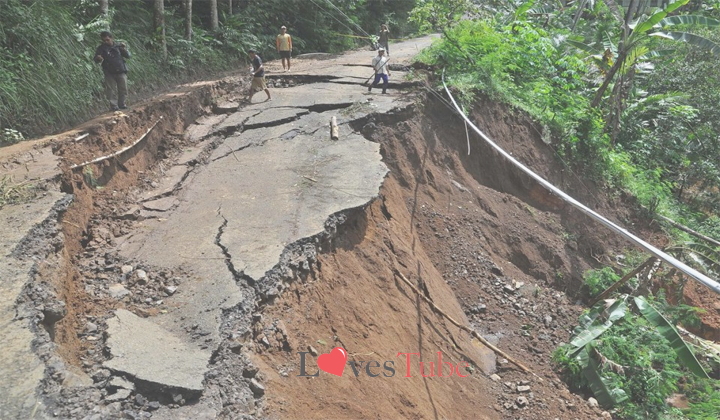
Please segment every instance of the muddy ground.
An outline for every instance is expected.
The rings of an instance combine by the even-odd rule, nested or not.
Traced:
[[[222,324],[216,337],[191,322],[183,327],[199,348],[212,352],[202,391],[159,388],[141,380],[128,381],[105,364],[110,358],[107,329],[114,310],[125,309],[143,320],[164,314],[166,302],[197,275],[182,266],[165,267],[123,257],[117,246],[149,220],[162,221],[178,204],[172,203],[180,184],[166,183],[174,167],[183,166],[183,182],[208,165],[232,130],[210,138],[194,135],[198,125],[211,124],[226,112],[222,105],[237,100],[249,81],[242,77],[195,84],[120,113],[89,122],[76,130],[48,139],[64,170],[47,185],[71,195],[13,251],[18,260],[36,260],[32,276],[17,304],[37,335],[32,347],[47,368],[39,391],[48,416],[60,418],[392,418],[588,419],[613,417],[567,389],[553,368],[550,353],[567,339],[583,307],[582,273],[588,269],[614,263],[631,246],[573,210],[509,166],[475,135],[470,135],[470,154],[463,124],[441,100],[415,85],[393,93],[408,103],[394,113],[372,113],[349,122],[353,130],[378,145],[388,172],[377,197],[367,205],[334,214],[323,233],[287,247],[282,293],[269,293],[264,281],[254,282],[239,274],[235,279],[245,297],[222,311]],[[519,112],[487,100],[479,100],[471,116],[487,134],[524,163],[567,192],[659,247],[666,243],[663,235],[636,213],[632,201],[621,195],[609,195],[562,163],[542,138],[542,130]],[[400,279],[403,275],[448,315],[474,330],[538,375],[527,374],[444,319]],[[359,370],[347,365],[342,379],[321,372],[319,377],[300,376],[303,357],[307,375],[315,375],[318,355],[341,345]],[[154,125],[141,146],[125,156],[78,171],[68,167],[127,146]],[[298,74],[274,78],[274,89],[325,81]],[[437,376],[437,354],[457,368],[453,377]],[[136,207],[145,197],[171,199],[149,206]],[[406,357],[398,353],[416,353],[407,372]],[[694,286],[688,289],[689,297],[703,298]],[[73,141],[81,133],[92,133],[85,140]],[[318,67],[301,62],[299,71]],[[424,377],[431,362],[434,376]],[[394,374],[383,366],[393,361]]]

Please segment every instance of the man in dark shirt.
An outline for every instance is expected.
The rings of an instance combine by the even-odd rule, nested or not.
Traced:
[[[130,54],[124,43],[115,43],[110,32],[104,31],[99,35],[103,42],[97,49],[94,58],[96,62],[101,63],[104,74],[104,85],[106,96],[110,104],[111,111],[126,108],[127,84],[127,67],[125,62],[125,58],[130,58]]]
[[[264,76],[264,67],[261,58],[258,56],[256,51],[251,49],[248,52],[250,58],[253,66],[251,71],[253,75],[253,77],[247,101],[251,102],[254,94],[259,90],[264,90],[267,95],[267,101],[271,100],[271,95],[267,87]]]

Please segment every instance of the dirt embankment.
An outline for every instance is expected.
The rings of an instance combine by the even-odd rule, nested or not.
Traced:
[[[38,262],[33,283],[27,287],[26,304],[32,307],[41,302],[61,302],[62,307],[54,317],[45,316],[41,324],[46,332],[39,331],[35,346],[43,359],[51,358],[53,346],[67,365],[90,368],[103,351],[91,341],[79,339],[81,335],[86,335],[86,324],[102,320],[115,305],[112,301],[87,294],[85,286],[98,276],[107,278],[107,275],[84,269],[89,259],[108,270],[115,269],[113,255],[103,255],[102,249],[125,230],[128,223],[119,217],[124,209],[125,197],[130,191],[150,182],[156,175],[158,162],[177,151],[184,129],[201,115],[208,113],[217,97],[231,84],[224,82],[207,82],[181,87],[174,93],[158,97],[123,113],[119,112],[95,119],[57,137],[48,139],[54,141],[53,153],[62,157],[61,191],[72,195],[72,203],[59,216],[56,235],[61,239],[57,252]],[[143,140],[127,152],[101,162],[74,169],[69,167],[115,152],[128,146],[143,136]],[[46,254],[27,246],[20,246],[16,253],[28,258]],[[46,392],[59,389],[65,378],[61,374],[48,381]],[[101,219],[116,220],[111,232],[94,222]],[[79,135],[82,139],[74,142]]]
[[[514,170],[473,135],[469,157],[463,124],[439,102],[418,98],[418,108],[398,118],[377,116],[356,126],[366,136],[382,144],[383,158],[392,170],[381,191],[381,197],[369,207],[352,215],[331,243],[325,244],[311,275],[266,309],[263,323],[283,322],[282,330],[291,350],[263,352],[255,357],[268,377],[268,409],[278,417],[399,418],[598,418],[602,411],[590,408],[582,397],[571,394],[553,372],[550,360],[553,349],[567,338],[583,307],[572,304],[580,289],[582,272],[612,258],[628,244],[610,235]],[[477,108],[475,117],[488,134],[522,161],[614,219],[630,220],[631,214],[559,165],[530,121],[486,101]],[[300,352],[328,353],[335,346],[346,348],[351,362],[394,361],[395,376],[370,378],[364,370],[356,376],[348,367],[341,379],[321,372],[317,378],[300,377]],[[451,317],[468,324],[546,380],[542,383],[500,359],[496,378],[488,378],[496,366],[482,372],[483,358],[477,343],[437,314],[394,275],[399,270]],[[442,352],[443,359],[476,367],[468,377],[422,377],[417,359],[437,364],[437,352]],[[316,373],[316,356],[306,354],[306,374]],[[397,353],[412,353],[411,378],[406,377],[406,356]]]
[[[567,338],[583,307],[573,304],[580,296],[582,272],[611,262],[629,245],[567,206],[506,163],[472,133],[470,155],[463,123],[438,101],[419,95],[415,107],[393,116],[376,115],[357,123],[354,129],[382,145],[383,159],[391,170],[378,198],[366,208],[352,211],[332,239],[318,245],[318,260],[278,298],[253,317],[253,343],[231,348],[248,352],[265,384],[264,414],[282,418],[599,418],[603,412],[588,407],[584,397],[570,393],[554,373],[550,360],[552,351]],[[64,259],[40,264],[36,284],[49,283],[66,306],[67,316],[48,328],[64,360],[76,366],[96,366],[103,349],[77,337],[89,322],[102,322],[117,303],[88,295],[82,285],[92,281],[100,269],[117,271],[123,262],[101,250],[132,227],[120,216],[132,201],[123,197],[150,182],[163,170],[160,161],[180,150],[183,129],[208,109],[225,87],[212,83],[158,99],[133,111],[132,118],[116,115],[80,128],[92,134],[85,142],[64,142],[55,152],[74,164],[115,151],[137,140],[154,122],[161,121],[136,150],[81,170],[64,170],[63,189],[76,197],[60,221],[65,241]],[[591,183],[560,164],[530,120],[490,101],[480,101],[472,118],[506,150],[573,196],[661,246],[663,238],[640,221],[619,198],[608,198]],[[542,383],[501,358],[496,362],[480,344],[442,318],[397,277],[399,271],[449,315],[475,330],[545,379]],[[320,377],[301,377],[301,351],[305,353],[307,375],[317,373],[316,354],[327,353],[341,345],[359,367],[357,377],[349,365],[340,379],[320,371]],[[217,386],[225,405],[233,404],[229,386]],[[438,352],[442,352],[443,377],[438,377]],[[455,375],[447,377],[448,362],[455,366]],[[58,390],[62,378],[48,387]],[[428,376],[430,363],[435,376]]]

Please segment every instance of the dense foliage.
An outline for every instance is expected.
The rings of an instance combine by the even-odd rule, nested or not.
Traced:
[[[228,0],[218,0],[219,24],[217,30],[211,30],[210,1],[192,1],[192,37],[187,40],[184,19],[184,0],[164,0],[166,59],[163,54],[161,31],[156,28],[153,12],[154,0],[110,0],[108,15],[101,14],[98,0],[1,0],[0,5],[0,146],[80,122],[105,109],[102,90],[102,71],[92,60],[95,49],[100,44],[99,31],[110,29],[117,39],[126,43],[131,53],[129,80],[130,101],[136,100],[142,91],[147,95],[169,86],[245,66],[246,50],[255,47],[265,59],[276,58],[275,38],[281,25],[286,25],[293,38],[295,55],[310,52],[333,52],[363,45],[370,46],[370,39],[356,37],[376,34],[380,23],[389,23],[393,38],[401,37],[413,28],[406,20],[416,0],[268,0],[258,1],[234,0],[231,14]]]
[[[525,111],[543,126],[543,136],[572,170],[594,177],[612,192],[630,192],[647,216],[664,215],[712,238],[720,239],[720,117],[717,104],[720,99],[720,77],[717,70],[720,59],[719,3],[682,0],[656,8],[637,0],[627,0],[624,7],[613,0],[573,2],[528,1],[524,2],[475,2],[467,0],[423,0],[411,15],[423,28],[441,31],[444,36],[419,58],[445,74],[447,82],[468,109],[481,94]],[[606,308],[603,301],[582,317],[572,341],[555,352],[555,360],[570,385],[593,396],[622,418],[720,419],[718,372],[720,361],[716,348],[704,354],[703,346],[685,343],[673,326],[699,327],[699,311],[682,303],[684,279],[671,267],[653,265],[649,259],[640,281],[633,276],[619,291],[633,293],[636,305],[625,305],[632,298],[624,295]],[[665,248],[668,253],[714,279],[720,272],[720,246],[667,226],[672,242]],[[638,260],[587,271],[585,278],[587,296],[596,297],[647,259],[648,255]],[[690,406],[686,411],[672,408],[666,400],[676,392],[689,398]],[[673,306],[664,299],[663,288],[673,295]],[[693,355],[699,352],[710,379]],[[707,365],[707,354],[713,354],[713,366]]]
[[[671,343],[653,318],[640,315],[637,309],[633,310],[621,300],[617,300],[608,308],[603,302],[583,315],[571,341],[557,349],[553,356],[568,383],[577,391],[593,391],[606,409],[613,408],[621,418],[642,420],[650,418],[678,419],[682,418],[699,419],[715,419],[720,413],[720,406],[714,405],[720,398],[720,390],[717,382],[701,374],[695,374],[688,369],[688,360],[698,361],[688,355],[680,356],[677,350],[686,344]],[[684,318],[661,297],[652,304],[663,310],[667,319],[674,324]],[[689,408],[682,410],[670,407],[666,401],[675,393],[688,397]],[[707,370],[712,368],[705,359],[701,358]],[[717,365],[717,359],[711,362]]]
[[[720,209],[720,130],[717,103],[720,93],[720,77],[715,70],[720,63],[719,26],[714,6],[685,6],[689,0],[680,0],[664,10],[655,8],[637,9],[634,14],[611,1],[577,2],[561,7],[556,3],[524,2],[511,8],[458,0],[427,0],[412,13],[416,20],[425,16],[431,5],[443,16],[443,39],[421,55],[422,60],[446,71],[448,81],[468,106],[480,93],[508,103],[527,112],[545,127],[543,134],[569,165],[604,182],[612,189],[629,191],[647,211],[666,215],[709,235],[716,234]],[[466,8],[466,12],[457,12],[459,5]]]

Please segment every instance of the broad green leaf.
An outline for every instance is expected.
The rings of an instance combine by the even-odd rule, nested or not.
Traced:
[[[698,15],[677,15],[660,20],[659,25],[663,27],[677,25],[688,25],[710,27],[720,27],[720,20]]]
[[[518,19],[523,18],[527,11],[531,9],[534,4],[535,0],[528,0],[519,6],[517,10],[516,9],[515,18]]]
[[[583,367],[583,374],[587,380],[590,388],[600,404],[606,407],[614,406],[628,399],[628,397],[624,390],[618,387],[613,387],[611,381],[606,377],[602,376],[600,364],[595,359],[592,355],[594,347],[591,344],[583,348],[580,354],[578,354],[577,359]]]
[[[666,9],[659,11],[652,15],[646,20],[643,23],[636,26],[633,32],[636,33],[641,33],[646,32],[661,21],[670,13],[678,8],[683,6],[687,4],[690,0],[680,0],[669,5]]]
[[[704,378],[708,378],[707,374],[696,358],[694,354],[686,344],[673,325],[642,296],[634,297],[635,303],[642,315],[652,324],[656,326],[659,333],[669,341],[671,346],[676,353],[680,362],[691,371],[698,376]]]
[[[598,52],[597,48],[593,48],[593,47],[587,44],[577,41],[569,39],[568,39],[564,42],[582,51],[592,55],[597,54]]]
[[[574,337],[570,340],[570,345],[576,348],[571,354],[576,353],[598,337],[611,327],[615,321],[624,317],[626,312],[627,306],[624,299],[618,299],[607,309],[608,317],[604,323],[596,325],[592,325],[601,313],[604,312],[604,302],[599,302],[587,316],[581,318],[581,327],[578,328]]]
[[[692,45],[707,49],[714,55],[720,55],[720,45],[719,45],[708,39],[694,34],[684,32],[664,31],[657,31],[648,35],[659,37],[685,42]]]

